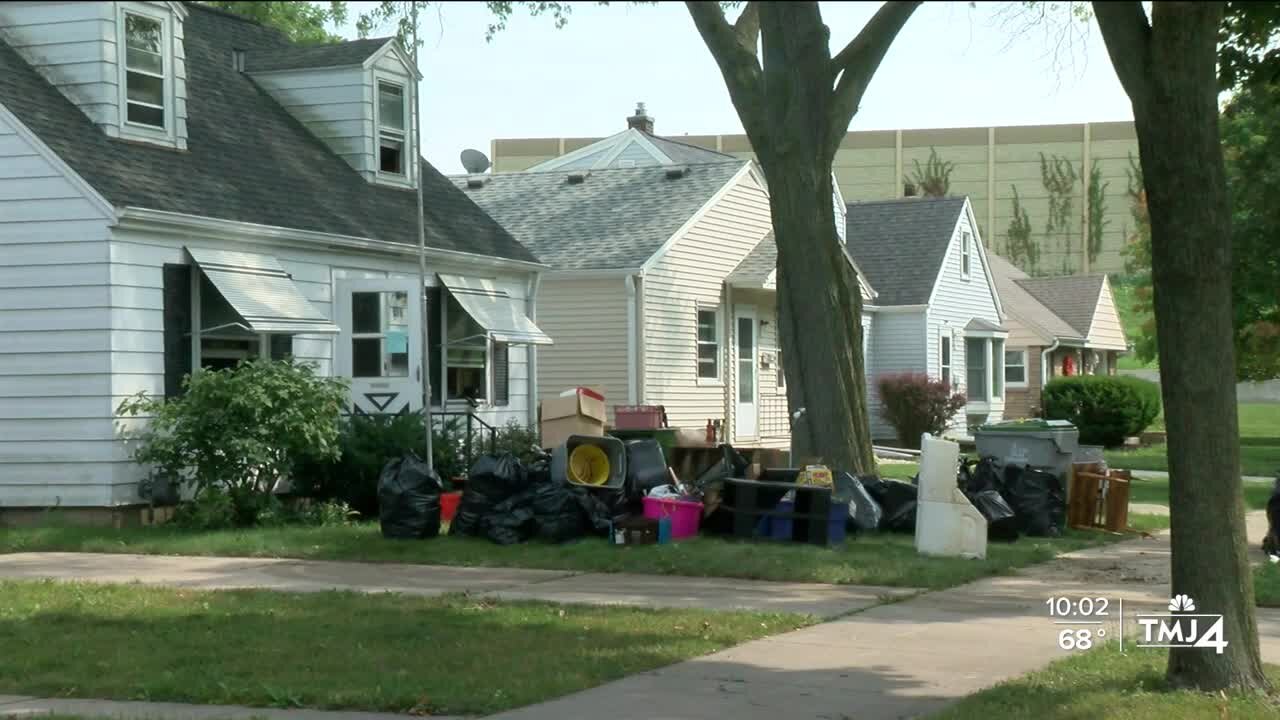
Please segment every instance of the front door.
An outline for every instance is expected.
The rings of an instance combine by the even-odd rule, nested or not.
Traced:
[[[735,308],[735,341],[737,375],[735,393],[736,399],[735,416],[736,430],[735,435],[737,440],[754,439],[757,435],[758,360],[757,343],[757,320],[754,308],[740,308]]]
[[[342,279],[338,284],[338,315],[341,332],[336,357],[339,373],[349,379],[353,414],[398,414],[422,409],[422,391],[420,293],[413,279]]]

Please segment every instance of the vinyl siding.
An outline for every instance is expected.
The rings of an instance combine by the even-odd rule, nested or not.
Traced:
[[[732,396],[733,375],[728,348],[732,346],[732,313],[722,312],[726,345],[721,349],[723,376],[728,387],[696,379],[696,320],[698,307],[724,307],[724,279],[772,228],[767,195],[749,172],[741,174],[735,184],[683,234],[651,268],[644,280],[645,336],[644,358],[646,403],[665,405],[671,425],[678,427],[705,427],[706,419],[727,417],[726,395]]]
[[[1103,284],[1094,316],[1088,335],[1088,342],[1090,347],[1098,349],[1121,350],[1127,350],[1127,343],[1114,301],[1109,280],[1105,280]]]
[[[941,267],[936,287],[928,311],[928,330],[926,334],[928,374],[932,377],[940,377],[940,334],[949,330],[953,334],[952,355],[952,371],[953,383],[960,391],[965,392],[967,361],[964,338],[966,325],[976,317],[994,324],[1002,324],[996,307],[995,292],[987,277],[984,255],[981,251],[981,240],[966,211],[960,217]],[[971,270],[968,279],[962,276],[962,232],[971,232],[972,251]],[[997,420],[1004,401],[993,399],[991,419]],[[964,427],[963,412],[956,416],[957,426]]]
[[[873,438],[893,440],[896,444],[896,431],[883,419],[876,384],[879,377],[888,374],[926,371],[925,345],[926,313],[922,311],[909,312],[876,312],[871,322],[871,335],[868,345],[868,350],[871,356],[868,381],[868,404]]]
[[[620,276],[597,279],[575,279],[564,277],[545,276],[538,294],[537,325],[554,340],[554,345],[539,347],[537,360],[538,390],[541,399],[554,397],[567,388],[585,385],[602,387],[611,416],[613,405],[629,403],[627,290],[625,279]]]
[[[126,2],[24,2],[20,3],[0,3],[0,27],[6,40],[35,68],[110,136],[163,144],[182,149],[187,148],[187,77],[183,23],[178,16],[154,3]],[[168,134],[132,126],[122,126],[120,49],[117,6],[127,9],[148,10],[153,17],[158,12],[169,15],[173,49],[170,71],[170,107],[165,108],[172,126]]]
[[[373,90],[370,72],[358,67],[342,69],[296,70],[253,74],[253,78],[293,115],[355,169],[371,178],[375,169],[374,161]]]
[[[110,504],[115,454],[113,439],[112,340],[106,328],[114,316],[127,312],[127,299],[111,293],[107,260],[109,230],[104,209],[92,202],[15,126],[0,115],[0,505],[86,506]]]

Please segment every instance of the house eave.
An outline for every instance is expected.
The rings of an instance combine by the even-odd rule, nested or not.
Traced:
[[[416,257],[420,251],[417,246],[343,235],[250,223],[129,206],[116,211],[117,227],[124,229],[183,232],[224,239],[318,249],[354,250],[367,253]],[[491,268],[498,268],[540,273],[548,268],[545,264],[427,247],[424,252],[427,257]]]

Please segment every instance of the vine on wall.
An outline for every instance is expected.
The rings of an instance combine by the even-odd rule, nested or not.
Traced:
[[[1071,256],[1072,237],[1071,224],[1075,185],[1079,177],[1074,167],[1069,159],[1055,154],[1047,157],[1040,152],[1040,166],[1043,185],[1048,194],[1049,208],[1045,229],[1046,246],[1056,238],[1063,257],[1062,271],[1065,275],[1072,271],[1068,261]]]
[[[1039,248],[1032,239],[1032,228],[1027,211],[1022,205],[1016,186],[1010,185],[1013,193],[1012,206],[1012,216],[1007,231],[1007,243],[1006,252],[1010,261],[1025,272],[1032,275],[1038,274],[1039,254]]]
[[[1105,218],[1106,208],[1106,200],[1105,193],[1111,182],[1102,182],[1102,173],[1099,161],[1095,159],[1092,163],[1090,171],[1087,204],[1088,219],[1087,248],[1088,257],[1091,265],[1095,263],[1102,250],[1103,236],[1106,226],[1110,224],[1110,220]]]
[[[904,176],[903,180],[905,185],[914,186],[924,197],[946,197],[949,191],[950,177],[955,167],[954,163],[942,160],[938,155],[935,148],[931,147],[929,156],[923,168],[918,159],[913,161],[914,169],[910,176]]]

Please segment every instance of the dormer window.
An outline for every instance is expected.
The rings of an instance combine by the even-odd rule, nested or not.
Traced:
[[[125,60],[124,67],[126,91],[125,96],[126,101],[125,122],[164,130],[166,126],[167,101],[166,80],[167,63],[164,50],[164,23],[159,19],[125,11]]]
[[[405,157],[407,117],[407,110],[404,87],[381,79],[377,82],[379,116],[378,120],[379,136],[379,172],[405,176]]]

